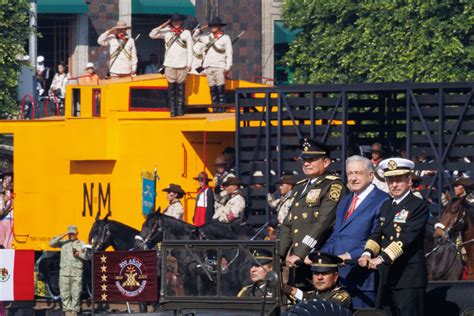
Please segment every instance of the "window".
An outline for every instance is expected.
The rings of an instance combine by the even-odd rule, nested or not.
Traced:
[[[167,87],[130,87],[130,96],[129,109],[132,111],[165,111],[169,110],[167,98]]]
[[[80,107],[81,97],[81,90],[78,88],[74,88],[76,89],[72,89],[72,116],[75,117],[79,117],[80,115],[80,111],[81,105]]]
[[[92,89],[92,116],[95,117],[100,117],[101,115],[101,89]]]

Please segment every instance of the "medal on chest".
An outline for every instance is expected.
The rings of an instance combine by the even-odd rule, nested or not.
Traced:
[[[316,203],[320,197],[321,189],[313,189],[309,191],[306,196],[306,203]]]
[[[409,214],[409,211],[405,209],[402,210],[396,213],[394,219],[394,223],[406,223],[407,218]]]

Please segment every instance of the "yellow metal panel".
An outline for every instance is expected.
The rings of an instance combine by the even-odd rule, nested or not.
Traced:
[[[156,165],[161,180],[158,184],[157,206],[167,207],[166,195],[160,191],[170,183],[179,183],[188,194],[182,202],[186,209],[185,220],[192,222],[197,184],[193,178],[204,169],[212,176],[214,159],[226,146],[234,146],[235,130],[235,117],[233,113],[213,114],[191,114],[178,118],[170,118],[167,112],[147,112],[129,111],[129,86],[167,86],[166,80],[160,75],[146,75],[133,78],[103,80],[98,86],[67,86],[65,119],[26,121],[0,121],[0,133],[14,133],[15,243],[15,247],[25,249],[49,250],[48,243],[52,237],[65,231],[68,225],[78,224],[81,239],[85,241],[96,214],[100,208],[102,218],[110,208],[112,218],[139,229],[144,220],[141,208],[141,171],[153,171]],[[188,101],[192,104],[210,104],[209,91],[205,76],[188,76],[187,87]],[[101,89],[101,118],[92,117],[92,89]],[[81,89],[81,117],[72,117],[72,89]],[[235,81],[226,81],[227,88],[232,90],[238,87],[262,85]]]

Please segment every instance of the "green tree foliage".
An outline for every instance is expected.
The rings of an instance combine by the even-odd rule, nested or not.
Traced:
[[[16,57],[25,53],[24,47],[27,43],[30,29],[28,25],[29,21],[29,2],[26,0],[0,0],[0,117],[4,118],[9,115],[17,112],[16,97],[16,90],[18,83],[18,77],[20,62]]]
[[[435,0],[431,1],[399,0],[358,1],[352,0],[285,0],[283,11],[284,22],[291,28],[303,30],[291,45],[282,62],[293,70],[295,81],[299,83],[341,83],[413,81],[422,82],[462,81],[474,80],[474,0]]]

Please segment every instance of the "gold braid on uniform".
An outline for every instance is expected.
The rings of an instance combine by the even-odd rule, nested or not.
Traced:
[[[380,250],[380,245],[376,242],[374,240],[368,239],[366,243],[365,248],[370,250],[372,251],[374,256],[377,256],[379,254]]]
[[[253,284],[246,286],[241,289],[237,295],[237,297],[242,297],[245,292],[254,285],[251,285]]]
[[[403,243],[401,242],[392,242],[389,246],[384,249],[384,252],[388,255],[392,262],[394,261],[403,254],[403,250],[402,247]]]

